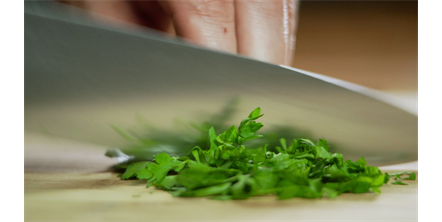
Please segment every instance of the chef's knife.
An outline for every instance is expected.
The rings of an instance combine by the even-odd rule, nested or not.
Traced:
[[[130,142],[117,134],[109,125],[114,124],[124,129],[133,128],[136,123],[135,116],[140,115],[149,120],[153,125],[172,129],[172,119],[177,118],[190,121],[200,121],[203,115],[219,111],[231,98],[238,98],[237,112],[232,119],[232,123],[237,123],[257,106],[261,107],[265,115],[261,121],[265,126],[263,130],[276,126],[284,126],[299,130],[313,138],[326,138],[337,151],[350,158],[364,156],[369,163],[375,165],[396,163],[417,160],[417,115],[400,108],[381,93],[364,87],[296,69],[261,62],[235,55],[212,51],[187,44],[177,39],[168,38],[151,30],[138,27],[117,28],[89,19],[84,11],[52,2],[25,2],[25,130],[94,143],[112,147],[124,147]],[[226,129],[217,129],[218,134]]]

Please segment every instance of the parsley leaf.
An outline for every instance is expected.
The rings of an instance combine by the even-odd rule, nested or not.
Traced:
[[[125,172],[121,175],[121,179],[126,180],[134,177],[135,176],[141,171],[145,169],[147,165],[151,164],[151,162],[145,161],[141,162],[138,162],[130,164],[127,168]]]
[[[411,173],[408,178],[403,178],[406,180],[415,180],[416,178],[416,177],[415,173]]]
[[[392,182],[391,184],[396,185],[409,185],[400,181],[394,181],[396,182]]]
[[[126,171],[120,176],[123,180],[133,178],[147,180],[147,186],[154,186],[158,189],[167,190],[175,196],[184,197],[208,197],[219,200],[246,199],[253,196],[266,195],[275,195],[281,200],[297,197],[306,198],[335,198],[343,193],[380,193],[380,187],[387,183],[393,175],[395,180],[400,179],[403,174],[409,175],[408,180],[416,180],[416,174],[411,172],[383,173],[377,167],[369,166],[363,156],[355,162],[351,160],[345,160],[341,153],[331,153],[327,140],[321,139],[316,143],[308,139],[302,138],[287,140],[283,137],[272,143],[257,143],[263,136],[257,133],[264,125],[257,120],[264,115],[259,107],[249,114],[247,118],[243,119],[237,127],[233,125],[220,134],[216,134],[215,127],[206,124],[196,125],[199,130],[205,133],[206,140],[195,143],[185,154],[158,152],[151,161],[137,161],[128,165],[121,164],[115,167]],[[254,141],[257,145],[251,148],[245,141]],[[391,184],[402,185],[408,185],[400,181],[396,181]],[[123,133],[125,137],[131,136]]]

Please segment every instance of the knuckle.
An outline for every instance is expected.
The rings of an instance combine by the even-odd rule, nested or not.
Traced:
[[[196,1],[189,1],[190,6],[192,11],[197,15],[212,20],[219,22],[234,22],[234,0],[198,0]]]

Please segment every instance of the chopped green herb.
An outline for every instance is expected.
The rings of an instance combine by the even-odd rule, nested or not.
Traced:
[[[394,176],[395,178],[393,179],[397,180],[399,179],[410,180],[415,180],[416,178],[416,177],[415,173],[410,172],[406,171],[402,171],[404,172],[400,172],[388,174],[390,176]],[[401,178],[401,175],[405,175],[403,174],[408,175],[410,176],[406,178]],[[396,183],[399,184],[401,183]]]
[[[394,181],[396,182],[392,182],[391,184],[396,185],[409,185],[400,181]]]
[[[402,172],[392,173],[388,175],[392,176],[403,175],[404,174],[411,175],[412,173],[413,172],[404,171]]]
[[[363,156],[355,162],[351,160],[345,160],[342,154],[329,152],[330,148],[326,140],[321,139],[316,143],[304,138],[289,140],[282,138],[278,139],[279,144],[269,143],[263,143],[257,146],[259,139],[264,136],[257,133],[264,125],[256,121],[264,115],[258,106],[247,118],[242,120],[238,126],[232,126],[222,133],[217,134],[214,127],[200,127],[201,131],[206,131],[207,143],[197,143],[185,155],[173,155],[162,152],[156,155],[152,161],[142,161],[129,164],[120,179],[147,179],[147,187],[151,186],[168,191],[177,197],[201,197],[208,196],[212,199],[224,200],[237,199],[246,199],[252,196],[265,195],[275,195],[281,200],[295,197],[310,198],[319,198],[323,197],[334,198],[344,192],[359,193],[369,192],[380,193],[379,187],[388,182],[391,175],[397,178],[408,171],[400,174],[384,174],[376,167],[368,166]],[[255,146],[250,147],[248,142],[254,142]],[[410,173],[410,178],[415,178],[415,175]],[[404,184],[397,181],[391,184]],[[124,132],[119,132],[128,137]]]
[[[380,194],[381,192],[378,187],[373,187],[369,189],[371,190],[370,191],[375,193]]]
[[[388,177],[392,176],[396,177],[394,179],[396,180],[400,179],[407,180],[415,180],[416,178],[416,177],[415,173],[406,171],[401,172],[394,173],[386,174],[388,173],[384,174],[389,176]],[[400,181],[396,181],[390,184],[399,185],[409,185]],[[403,178],[400,176],[405,174],[405,175],[409,175],[409,177],[405,178]]]
[[[124,179],[128,179],[132,178],[138,174],[141,170],[145,169],[147,165],[151,164],[151,163],[147,161],[142,161],[144,162],[139,162],[133,163],[128,166],[125,171],[122,175],[121,177],[124,181]]]
[[[415,173],[411,173],[409,177],[403,179],[408,180],[415,180],[416,178],[416,177]]]
[[[391,178],[389,174],[388,173],[384,173],[384,184],[386,184],[389,180]]]

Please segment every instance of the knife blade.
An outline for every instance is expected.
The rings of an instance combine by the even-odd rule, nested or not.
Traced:
[[[113,124],[136,133],[143,133],[134,127],[138,124],[135,116],[140,115],[149,120],[151,124],[173,130],[173,118],[194,122],[201,121],[211,113],[215,113],[235,97],[239,100],[231,123],[238,122],[256,107],[261,107],[266,115],[262,120],[266,128],[281,126],[290,128],[299,135],[327,139],[337,151],[352,159],[363,156],[372,165],[382,165],[417,160],[417,115],[400,107],[382,93],[354,84],[297,69],[270,64],[235,55],[203,49],[183,42],[178,39],[167,38],[151,30],[135,27],[119,29],[87,18],[87,14],[81,10],[53,3],[25,2],[25,130],[114,147],[127,147],[130,141],[120,136],[109,124]]]

